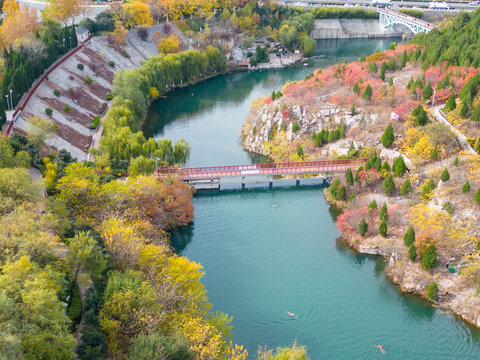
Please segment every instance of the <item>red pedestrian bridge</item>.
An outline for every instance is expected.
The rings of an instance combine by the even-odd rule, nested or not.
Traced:
[[[159,169],[155,172],[158,178],[165,178],[171,176],[175,176],[181,180],[191,182],[205,180],[212,182],[221,178],[228,177],[242,177],[242,185],[245,185],[245,177],[250,176],[268,176],[270,184],[274,175],[296,175],[298,182],[300,174],[323,173],[327,178],[327,174],[333,172],[343,172],[350,168],[354,168],[366,163],[367,159],[346,159],[344,160],[326,160],[299,162],[289,162],[240,165],[218,166],[203,167],[183,168],[171,168]]]

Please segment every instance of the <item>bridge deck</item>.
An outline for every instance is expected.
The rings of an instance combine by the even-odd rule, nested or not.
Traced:
[[[366,162],[366,159],[349,159],[345,160],[326,160],[303,162],[294,162],[272,163],[244,165],[218,166],[186,168],[170,168],[157,170],[156,175],[160,178],[164,178],[174,175],[183,180],[190,180],[211,179],[225,177],[237,177],[267,175],[277,175],[300,174],[330,172],[342,172],[347,170],[347,168],[351,168],[362,165]]]
[[[396,11],[389,10],[377,8],[377,13],[386,15],[400,19],[410,23],[413,25],[419,26],[425,29],[430,30],[435,28],[435,25],[432,24],[420,19],[404,14],[400,13]]]

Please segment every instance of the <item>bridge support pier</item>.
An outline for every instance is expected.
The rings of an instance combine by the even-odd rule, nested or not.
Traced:
[[[242,189],[245,189],[245,176],[242,176]]]
[[[273,187],[273,176],[270,175],[268,176],[269,188],[271,188]]]
[[[300,176],[298,173],[296,176],[296,186],[299,186],[300,184]]]

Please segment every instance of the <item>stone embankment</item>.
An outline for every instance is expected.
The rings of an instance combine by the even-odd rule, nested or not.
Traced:
[[[321,19],[316,21],[315,19],[314,28],[311,34],[312,38],[317,40],[326,39],[343,39],[366,38],[379,38],[398,37],[402,36],[402,32],[397,31],[393,29],[383,29],[377,20],[345,19]]]
[[[111,36],[100,36],[92,38],[85,47],[66,60],[48,76],[37,89],[13,126],[13,131],[25,134],[29,127],[29,119],[33,116],[48,118],[58,129],[52,137],[46,140],[46,144],[59,150],[66,149],[79,161],[85,160],[88,156],[88,150],[92,145],[95,134],[101,127],[96,130],[91,130],[90,126],[94,117],[103,115],[109,106],[107,98],[112,89],[114,73],[123,69],[130,69],[137,68],[149,57],[158,55],[158,49],[151,36],[156,32],[163,33],[163,24],[148,28],[149,36],[145,41],[141,40],[136,30],[130,31],[125,38],[125,44],[121,46],[115,43]],[[51,115],[46,114],[47,107],[53,110]],[[60,90],[60,95],[56,96],[53,90]]]

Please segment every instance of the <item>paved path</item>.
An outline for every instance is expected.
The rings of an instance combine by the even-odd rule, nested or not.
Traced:
[[[478,155],[468,142],[466,137],[454,126],[441,114],[440,110],[444,108],[444,105],[440,105],[435,107],[431,108],[433,114],[437,121],[447,126],[453,131],[456,136],[462,150],[465,150],[469,152],[473,155]]]
[[[86,12],[85,17],[94,19],[98,14],[110,8],[109,4],[101,4],[99,5],[88,5],[88,8]],[[25,6],[36,9],[40,13],[44,9],[46,5],[46,1],[28,0],[17,0],[21,6]],[[84,19],[83,13],[82,15],[76,17],[74,21],[76,25],[77,24]]]

